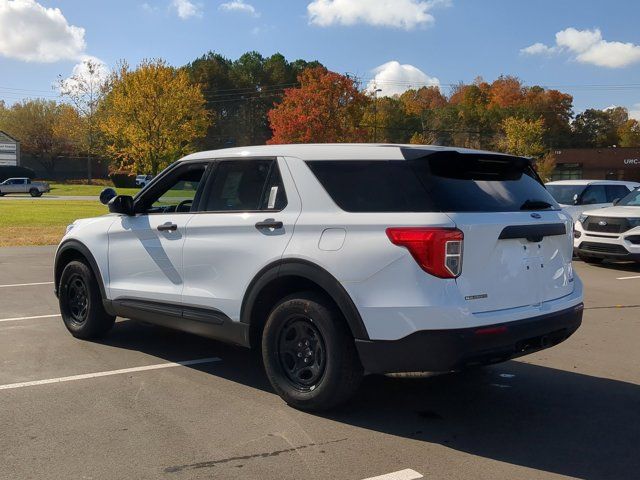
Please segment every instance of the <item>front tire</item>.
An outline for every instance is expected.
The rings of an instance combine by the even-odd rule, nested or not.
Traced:
[[[273,309],[268,318],[262,335],[262,352],[266,373],[274,389],[289,405],[301,410],[312,411],[326,410],[345,402],[357,391],[363,376],[363,368],[360,362],[351,333],[344,319],[334,306],[322,296],[312,292],[304,292],[286,297]]]
[[[59,302],[61,314],[66,327],[74,337],[84,339],[101,338],[112,328],[115,321],[115,317],[107,313],[104,309],[98,284],[92,271],[85,263],[78,261],[72,261],[65,267],[61,276],[59,287]]]

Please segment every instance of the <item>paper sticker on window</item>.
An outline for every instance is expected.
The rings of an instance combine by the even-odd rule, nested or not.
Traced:
[[[275,204],[277,196],[278,190],[278,186],[273,186],[270,191],[268,200],[268,204],[267,209],[271,209],[275,208]]]

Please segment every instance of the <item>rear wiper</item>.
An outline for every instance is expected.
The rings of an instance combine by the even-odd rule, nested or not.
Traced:
[[[520,210],[534,210],[551,208],[552,206],[551,204],[545,201],[541,200],[531,200],[527,199],[520,207]]]

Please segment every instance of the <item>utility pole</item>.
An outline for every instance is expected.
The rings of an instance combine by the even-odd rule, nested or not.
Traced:
[[[374,92],[374,123],[373,128],[374,132],[373,137],[373,143],[377,143],[377,94],[383,90],[375,87],[373,94]]]

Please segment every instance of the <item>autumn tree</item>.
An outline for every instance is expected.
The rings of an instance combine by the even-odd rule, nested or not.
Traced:
[[[640,147],[640,122],[634,119],[628,119],[618,130],[619,146],[624,147]]]
[[[107,80],[108,71],[105,65],[93,58],[87,58],[75,67],[73,75],[68,78],[58,77],[58,87],[61,95],[70,101],[80,116],[80,121],[73,125],[78,129],[75,133],[80,149],[87,157],[87,178],[89,185],[92,180],[92,157],[97,156],[98,114],[100,105],[108,91]]]
[[[543,181],[547,182],[552,180],[552,175],[556,167],[556,162],[554,157],[550,154],[547,154],[535,162],[535,167],[538,174]]]
[[[155,174],[174,160],[192,150],[192,143],[198,138],[204,135],[209,124],[209,116],[205,108],[205,101],[200,87],[192,84],[187,73],[167,65],[164,60],[157,59],[143,61],[134,71],[125,63],[121,64],[110,79],[110,90],[104,101],[103,110],[100,115],[99,126],[107,141],[107,150],[114,158],[119,168],[131,172],[148,172]]]
[[[543,142],[545,128],[543,119],[533,120],[528,120],[515,117],[507,117],[501,124],[504,136],[500,143],[502,150],[511,154],[530,157],[538,158],[543,155],[546,149]]]
[[[365,109],[370,100],[366,94],[359,90],[357,83],[350,77],[329,71],[322,66],[305,70],[298,77],[299,87],[286,90],[282,102],[269,111],[268,116],[273,136],[267,143],[273,144],[290,143],[300,143],[361,142],[367,140],[368,131],[360,125]]]
[[[438,143],[442,137],[439,131],[443,125],[441,111],[447,104],[447,100],[441,92],[439,88],[435,86],[429,86],[427,87],[422,87],[416,90],[410,89],[401,94],[399,99],[403,109],[403,114],[409,117],[409,122],[414,119],[414,133],[411,137],[411,143]]]
[[[44,168],[49,176],[52,177],[60,157],[77,153],[77,145],[76,140],[69,127],[77,124],[79,117],[77,111],[70,105],[58,103],[52,100],[38,99],[21,101],[5,111],[0,119],[0,129],[21,141],[22,152],[33,156]]]

